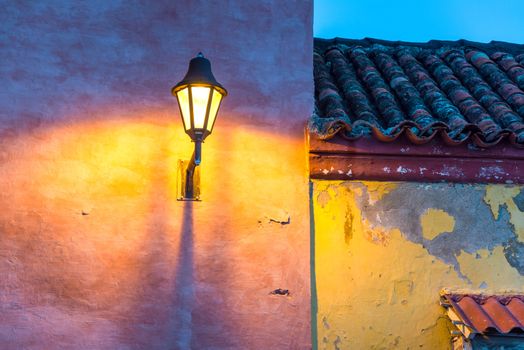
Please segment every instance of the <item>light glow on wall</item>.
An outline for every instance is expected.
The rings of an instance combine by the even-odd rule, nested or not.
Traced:
[[[272,240],[271,249],[260,249],[261,242],[287,228],[267,221],[285,207],[295,221],[307,208],[307,196],[278,196],[282,191],[282,181],[288,178],[302,178],[307,186],[304,168],[305,150],[303,140],[260,130],[225,119],[219,123],[217,133],[205,142],[206,154],[205,173],[202,183],[207,198],[189,211],[189,204],[176,201],[176,160],[190,152],[192,145],[172,112],[142,111],[137,115],[124,117],[105,115],[99,119],[72,123],[51,125],[14,137],[0,155],[11,160],[1,166],[0,221],[11,258],[19,264],[13,277],[28,279],[22,283],[27,290],[38,290],[38,294],[17,294],[22,308],[30,307],[37,297],[49,302],[48,320],[69,319],[71,324],[67,328],[80,332],[83,322],[99,309],[110,310],[121,318],[122,327],[159,320],[156,332],[161,333],[168,329],[160,325],[176,324],[179,329],[205,329],[196,322],[217,322],[231,329],[241,329],[237,319],[253,310],[252,300],[237,301],[226,292],[234,287],[252,291],[254,285],[262,286],[262,296],[267,299],[271,287],[285,284],[284,277],[278,272],[261,282],[253,283],[253,277],[238,279],[239,261],[252,264],[246,271],[268,270],[280,272],[280,266],[290,259],[288,239],[293,241],[294,233],[279,242]],[[178,314],[192,310],[204,316],[191,324]],[[291,313],[295,308],[283,298],[282,311]],[[199,289],[198,276],[206,276],[207,289]],[[220,320],[214,320],[216,308],[221,308]],[[193,300],[205,300],[205,310]],[[286,163],[279,158],[277,154],[286,154]],[[67,308],[67,315],[60,314],[60,307]],[[115,325],[106,332],[117,332]],[[176,312],[173,308],[174,303],[180,304]],[[308,290],[295,291],[298,296]],[[155,305],[148,303],[153,297]],[[302,234],[302,228],[295,233]]]

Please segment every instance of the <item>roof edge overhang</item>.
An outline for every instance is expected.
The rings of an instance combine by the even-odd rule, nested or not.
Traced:
[[[507,291],[495,292],[490,292],[485,290],[477,291],[470,291],[462,289],[453,290],[445,287],[440,293],[440,304],[446,311],[446,313],[452,323],[457,328],[458,332],[452,330],[452,335],[461,335],[468,341],[479,335],[483,337],[489,336],[504,337],[509,338],[524,339],[523,317],[520,311],[524,295],[520,292]]]
[[[498,51],[503,51],[515,54],[518,53],[524,53],[524,44],[513,43],[501,41],[492,41],[485,43],[472,41],[464,39],[456,40],[432,40],[424,42],[393,41],[374,38],[350,39],[336,37],[331,39],[321,38],[314,38],[314,45],[316,50],[323,52],[331,48],[339,45],[352,46],[359,46],[368,47],[374,45],[380,45],[388,47],[415,47],[423,49],[438,49],[444,47],[454,48],[455,47],[460,48],[467,47],[479,49],[486,52],[491,53]]]
[[[435,138],[427,143],[420,145],[415,145],[404,136],[398,138],[391,142],[380,142],[370,137],[364,137],[354,140],[349,140],[338,135],[328,140],[323,140],[308,129],[307,135],[309,154],[309,175],[311,179],[328,180],[362,180],[430,182],[479,183],[524,184],[524,152],[506,141],[489,148],[479,148],[469,144],[450,146]]]

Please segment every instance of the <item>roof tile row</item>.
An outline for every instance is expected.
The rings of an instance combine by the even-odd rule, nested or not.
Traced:
[[[520,294],[482,295],[482,294],[445,293],[442,297],[454,310],[467,327],[471,328],[476,333],[496,332],[504,334],[512,332],[524,332],[524,295]]]
[[[514,146],[524,147],[524,45],[506,45],[507,52],[494,49],[488,52],[489,44],[478,47],[456,43],[441,43],[400,45],[396,43],[365,41],[326,41],[317,39],[315,43],[314,68],[316,107],[309,128],[322,138],[329,138],[339,133],[352,140],[370,134],[383,141],[392,141],[404,132],[413,143],[426,143],[440,133],[446,143],[456,145],[470,140],[479,147],[489,147],[507,138]]]

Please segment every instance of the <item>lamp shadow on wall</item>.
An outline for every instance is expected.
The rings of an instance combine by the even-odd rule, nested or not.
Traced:
[[[17,287],[21,295],[21,313],[36,300],[48,300],[47,305],[54,310],[67,310],[63,315],[80,334],[84,323],[93,324],[93,334],[105,334],[93,338],[94,345],[101,338],[117,347],[125,343],[145,347],[203,348],[207,346],[244,347],[275,320],[271,315],[261,317],[261,305],[288,307],[285,302],[274,304],[265,299],[275,285],[281,286],[276,272],[286,263],[286,253],[274,249],[285,249],[285,245],[266,247],[270,230],[257,232],[257,217],[266,206],[267,194],[281,192],[281,183],[266,181],[286,172],[281,162],[262,150],[269,149],[288,152],[302,145],[285,137],[243,126],[220,125],[204,144],[202,170],[202,202],[176,202],[176,160],[191,156],[192,146],[180,125],[174,125],[172,112],[141,111],[135,116],[95,118],[91,120],[71,119],[62,124],[58,122],[13,135],[2,142],[5,146],[0,154],[0,204],[5,208],[0,215],[0,223],[15,222],[21,213],[35,213],[41,217],[46,235],[44,244],[33,251],[22,250],[25,242],[43,234],[37,230],[21,238],[19,230],[6,234],[0,248],[21,247],[16,259],[24,268],[25,280]],[[84,339],[63,335],[71,348]],[[96,328],[101,319],[110,323]],[[31,291],[39,290],[37,298]]]
[[[195,272],[193,252],[194,248],[194,240],[193,205],[196,203],[190,202],[183,202],[183,213],[182,224],[180,232],[180,240],[179,244],[174,283],[175,283],[174,299],[173,304],[177,310],[173,310],[175,316],[174,329],[169,330],[179,333],[179,337],[175,341],[179,348],[192,348],[192,314],[193,310],[195,293],[194,286],[194,274]]]
[[[146,181],[148,206],[141,214],[145,216],[147,221],[144,226],[145,231],[142,246],[136,254],[144,258],[139,262],[136,281],[138,293],[129,309],[130,316],[136,318],[130,332],[124,332],[122,341],[126,343],[137,344],[144,348],[156,347],[170,349],[192,349],[193,322],[192,318],[195,296],[195,277],[194,242],[195,228],[193,210],[194,202],[175,202],[176,161],[172,149],[181,138],[173,138],[172,132],[167,132],[158,134],[149,161],[149,175]],[[122,324],[122,329],[130,328],[128,324]]]
[[[231,251],[231,237],[235,230],[230,223],[234,213],[232,206],[233,198],[222,194],[234,194],[234,179],[229,178],[224,171],[224,155],[234,153],[234,147],[229,137],[217,130],[205,140],[203,145],[200,181],[202,202],[180,202],[184,208],[184,221],[190,214],[195,237],[198,241],[198,249],[193,251],[196,264],[194,272],[194,297],[191,311],[192,329],[191,345],[186,348],[200,349],[209,348],[231,348],[238,347],[242,325],[235,321],[235,306],[231,304],[235,299],[229,291],[234,289],[235,273],[240,268],[234,265],[234,257]],[[187,137],[184,139],[192,148],[194,144]],[[187,160],[191,155],[191,151],[185,153]],[[179,255],[184,256],[180,250]]]
[[[62,316],[79,335],[84,323],[96,325],[101,319],[111,321],[101,332],[112,332],[100,337],[116,347],[125,344],[165,348],[190,348],[202,343],[193,332],[199,332],[218,343],[231,344],[236,334],[229,301],[221,299],[226,293],[215,300],[206,299],[216,291],[226,291],[231,287],[229,257],[222,239],[228,240],[228,219],[232,214],[227,203],[213,201],[212,188],[208,183],[204,202],[176,202],[176,160],[190,155],[192,145],[180,127],[162,116],[132,119],[107,117],[103,120],[49,124],[29,131],[13,131],[9,137],[2,140],[5,146],[0,153],[0,205],[4,208],[0,214],[0,227],[5,228],[0,245],[22,267],[16,279],[23,281],[17,286],[20,309],[12,314],[16,320],[39,300],[45,300],[48,308],[68,311]],[[195,206],[203,218],[207,211],[216,211],[217,205],[221,205],[221,222],[208,221],[195,225]],[[29,224],[17,221],[32,213],[42,221],[40,230],[21,230]],[[212,292],[199,292],[196,287],[197,267],[201,270],[200,281],[212,288]],[[75,347],[78,343],[91,344],[81,337],[65,336],[66,346]],[[213,178],[218,161],[207,157],[203,162],[216,163],[206,168],[206,177]],[[198,237],[201,251],[196,260],[195,241]],[[213,230],[220,234],[215,237],[208,237]],[[33,241],[45,244],[27,246]],[[52,326],[54,316],[47,316]],[[229,186],[226,178],[222,186]],[[199,236],[194,236],[200,226]],[[95,337],[92,344],[99,344]]]

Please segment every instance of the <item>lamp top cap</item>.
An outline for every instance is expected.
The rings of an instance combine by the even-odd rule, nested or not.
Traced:
[[[181,81],[173,87],[172,92],[174,94],[188,85],[211,85],[217,89],[221,93],[225,96],[227,95],[227,90],[217,81],[212,72],[211,68],[211,64],[209,60],[205,58],[201,51],[199,52],[196,57],[192,58],[189,63],[188,71],[182,81]]]

